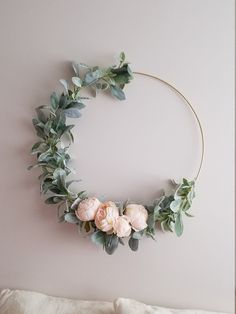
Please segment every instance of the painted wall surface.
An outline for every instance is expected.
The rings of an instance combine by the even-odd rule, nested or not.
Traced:
[[[25,0],[17,1],[0,1],[0,35],[1,41],[0,60],[1,111],[0,118],[1,167],[0,246],[0,287],[30,289],[55,295],[86,299],[101,299],[112,300],[120,296],[135,298],[144,302],[166,306],[200,308],[233,312],[234,271],[233,236],[234,212],[233,199],[234,189],[233,178],[234,62],[233,42],[234,16],[234,5],[232,0],[125,1],[51,0],[45,1]],[[73,225],[57,224],[56,209],[46,206],[39,194],[38,171],[29,172],[25,169],[34,160],[27,154],[35,139],[31,121],[36,106],[47,103],[51,91],[59,88],[58,79],[71,77],[70,62],[74,60],[91,64],[109,65],[113,63],[113,55],[124,49],[134,70],[147,72],[159,76],[176,85],[191,100],[201,119],[205,131],[206,149],[205,161],[197,187],[197,196],[192,211],[196,218],[185,220],[185,232],[179,240],[174,235],[158,233],[156,242],[148,239],[142,241],[139,252],[133,253],[126,247],[122,247],[111,257],[79,234]],[[77,171],[76,177],[84,179],[76,188],[86,188],[91,194],[102,195],[109,199],[133,199],[137,201],[151,200],[157,196],[169,178],[178,179],[184,176],[191,178],[196,173],[200,157],[200,137],[193,115],[181,100],[166,87],[148,78],[136,78],[126,89],[127,101],[120,103],[103,94],[90,101],[75,129],[75,144],[71,151]]]

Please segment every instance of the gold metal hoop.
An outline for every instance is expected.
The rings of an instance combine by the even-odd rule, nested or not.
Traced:
[[[201,155],[200,164],[196,175],[194,179],[195,181],[198,179],[200,172],[201,171],[204,157],[205,147],[204,135],[202,126],[199,118],[195,110],[189,100],[175,87],[173,85],[162,79],[153,75],[141,72],[132,72],[135,74],[144,76],[152,78],[157,80],[161,82],[169,87],[177,93],[185,102],[191,110],[194,115],[195,118],[199,127],[201,138]]]

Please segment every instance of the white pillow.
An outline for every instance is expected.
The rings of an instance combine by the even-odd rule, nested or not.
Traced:
[[[118,299],[114,301],[114,305],[115,311],[116,314],[225,314],[227,313],[212,312],[201,310],[183,310],[171,309],[155,306],[145,305],[147,304],[145,304],[131,299],[119,298]]]
[[[21,290],[14,290],[6,289],[1,291],[0,296],[0,313],[3,314],[89,314],[114,314],[113,304],[109,302],[91,301],[81,301],[64,298],[60,298],[56,297],[48,296],[40,293]]]

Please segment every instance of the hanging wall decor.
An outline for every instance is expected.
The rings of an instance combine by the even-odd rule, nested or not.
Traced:
[[[64,88],[64,92],[60,94],[53,92],[50,98],[50,104],[36,108],[37,117],[33,119],[33,124],[39,139],[32,147],[32,152],[37,158],[36,164],[28,168],[40,167],[42,172],[39,177],[41,193],[47,195],[45,202],[49,204],[56,204],[58,209],[58,216],[59,222],[67,222],[78,226],[83,232],[88,233],[94,243],[101,245],[109,255],[115,252],[119,244],[124,245],[124,241],[127,237],[129,246],[133,251],[137,251],[141,239],[146,236],[154,239],[156,226],[160,225],[163,231],[175,232],[177,236],[181,236],[183,232],[183,216],[191,216],[189,212],[194,196],[195,183],[199,175],[202,166],[204,153],[204,140],[202,126],[194,108],[182,93],[169,83],[155,76],[145,73],[131,71],[130,66],[125,59],[123,51],[119,56],[119,61],[117,65],[106,68],[88,66],[82,63],[72,63],[74,74],[70,84],[65,80],[59,80]],[[199,168],[195,177],[191,180],[183,178],[179,184],[173,182],[173,194],[164,195],[159,199],[153,201],[148,205],[126,201],[114,201],[110,200],[104,201],[84,191],[72,192],[71,185],[75,180],[69,181],[67,177],[71,174],[69,148],[73,142],[72,125],[67,124],[67,118],[80,118],[82,110],[85,106],[86,98],[80,93],[86,88],[91,88],[95,91],[107,91],[118,100],[125,100],[124,88],[136,75],[148,77],[161,82],[180,96],[192,112],[198,124],[201,137],[201,156]],[[69,139],[69,144],[65,146],[65,138]]]

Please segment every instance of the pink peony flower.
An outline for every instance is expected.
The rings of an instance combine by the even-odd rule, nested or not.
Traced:
[[[129,218],[132,228],[136,231],[140,231],[146,228],[147,227],[147,223],[146,222],[148,217],[148,213],[144,206],[143,205],[135,204],[128,204],[126,207],[124,214]]]
[[[96,215],[95,216],[95,223],[98,229],[99,229],[105,232],[109,232],[113,230],[113,224],[115,220],[115,219],[119,217],[119,211],[117,207],[114,202],[110,201],[107,202],[102,204],[101,204],[97,211]]]
[[[113,232],[119,237],[128,237],[130,235],[131,231],[131,227],[129,223],[129,220],[127,216],[123,215],[124,216],[120,216],[114,221],[113,228]]]
[[[76,211],[75,212],[76,216],[82,221],[89,221],[94,220],[95,216],[96,213],[101,203],[97,198],[93,197],[89,198],[88,198],[80,202]]]

